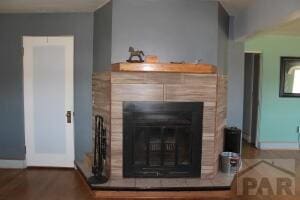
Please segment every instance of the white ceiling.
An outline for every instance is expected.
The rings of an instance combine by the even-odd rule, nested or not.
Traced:
[[[104,4],[108,2],[107,0],[0,0],[0,13],[38,13],[61,12],[91,12],[102,6]]]
[[[62,12],[92,12],[107,3],[110,0],[0,0],[0,13],[29,13]],[[252,2],[256,0],[220,0],[223,5],[228,12],[232,15],[234,15],[242,10],[248,6]],[[216,0],[209,0],[212,1],[218,1]]]
[[[262,34],[265,35],[287,35],[296,36],[300,36],[300,20],[298,19],[278,26],[271,29],[263,32]]]
[[[237,15],[238,13],[242,11],[249,6],[254,3],[255,3],[256,0],[220,0],[220,1],[229,14],[233,16]]]

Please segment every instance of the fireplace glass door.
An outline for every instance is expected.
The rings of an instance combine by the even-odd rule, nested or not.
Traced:
[[[199,177],[201,169],[201,151],[203,103],[177,103],[155,102],[124,102],[123,108],[124,118],[124,142],[123,146],[124,176],[127,177]]]

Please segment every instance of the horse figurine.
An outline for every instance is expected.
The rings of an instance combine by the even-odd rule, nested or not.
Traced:
[[[130,56],[128,60],[127,61],[127,62],[132,63],[140,63],[144,62],[144,61],[142,56],[144,56],[144,52],[139,50],[134,50],[134,48],[133,47],[129,47]],[[138,57],[139,59],[140,60],[135,60],[131,59],[134,57]]]

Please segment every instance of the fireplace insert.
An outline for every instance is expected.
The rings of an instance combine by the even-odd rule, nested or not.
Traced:
[[[200,177],[201,173],[202,134],[203,108],[203,102],[123,102],[123,173],[124,177],[168,177]]]

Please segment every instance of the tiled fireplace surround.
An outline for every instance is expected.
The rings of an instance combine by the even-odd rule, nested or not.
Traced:
[[[177,73],[155,72],[119,72],[109,72],[95,73],[93,76],[93,116],[99,114],[104,117],[104,124],[107,129],[107,158],[105,168],[106,173],[110,180],[124,180],[122,171],[123,155],[123,136],[122,138],[123,123],[122,115],[123,110],[122,106],[124,101],[142,101],[187,102],[204,102],[203,123],[202,152],[201,171],[201,179],[213,179],[218,172],[219,167],[219,155],[223,147],[223,131],[226,124],[226,106],[227,81],[226,77],[216,74]]]

